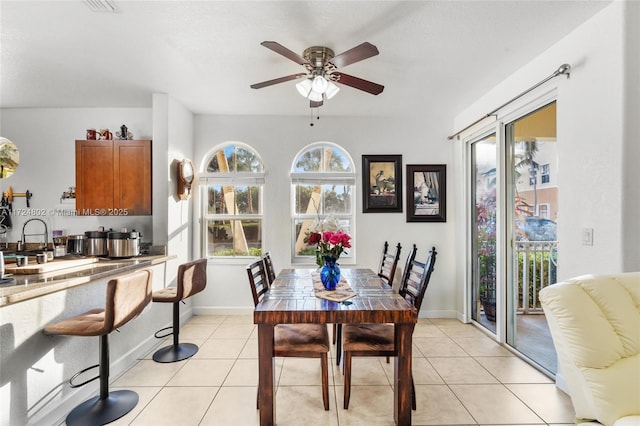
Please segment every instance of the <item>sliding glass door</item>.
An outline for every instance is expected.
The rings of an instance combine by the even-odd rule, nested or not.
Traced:
[[[471,315],[473,319],[494,333],[496,332],[496,291],[497,279],[496,234],[497,204],[496,200],[497,192],[497,149],[495,133],[473,142],[470,147],[471,165],[471,228]]]
[[[557,219],[559,210],[558,197],[558,161],[556,131],[556,103],[550,99],[547,104],[541,103],[516,115],[504,124],[498,121],[476,137],[468,139],[469,177],[469,243],[470,313],[472,319],[495,335],[497,340],[511,346],[546,371],[556,373],[557,365],[554,347],[538,296],[541,289],[556,282],[558,267]]]
[[[556,103],[552,102],[507,124],[505,128],[507,155],[507,187],[509,239],[507,246],[507,280],[506,329],[507,343],[548,371],[555,373],[557,368],[555,351],[538,295],[541,289],[556,282],[558,262],[557,220],[559,211],[558,194],[558,162],[556,130]]]

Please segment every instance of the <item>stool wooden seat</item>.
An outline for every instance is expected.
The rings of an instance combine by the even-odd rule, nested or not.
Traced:
[[[167,363],[179,361],[189,358],[198,352],[198,346],[191,343],[179,343],[179,334],[180,320],[179,303],[191,296],[204,290],[206,286],[206,269],[207,259],[203,258],[180,265],[178,269],[177,285],[153,292],[152,298],[153,302],[166,303],[173,303],[173,317],[172,326],[167,327],[157,331],[154,337],[163,338],[173,334],[173,344],[162,348],[156,351],[153,355],[153,360],[162,363]],[[173,330],[169,333],[160,335],[162,331]]]
[[[114,330],[122,326],[140,314],[151,301],[151,270],[142,270],[108,281],[107,286],[105,308],[93,309],[85,313],[48,326],[44,328],[44,333],[52,335],[89,336],[100,336],[100,357],[99,364],[83,370],[72,377],[69,381],[72,388],[81,386],[99,378],[100,382],[100,395],[92,398],[75,407],[67,417],[66,422],[67,426],[103,425],[111,422],[125,415],[137,405],[139,397],[137,393],[129,390],[121,390],[109,392],[109,354],[108,335]],[[73,381],[81,374],[99,366],[99,375],[82,383],[77,384]]]

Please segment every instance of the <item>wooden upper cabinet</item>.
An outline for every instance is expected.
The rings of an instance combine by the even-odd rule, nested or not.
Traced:
[[[152,211],[151,179],[152,175],[151,158],[151,140],[76,140],[76,209],[80,215],[150,215]]]

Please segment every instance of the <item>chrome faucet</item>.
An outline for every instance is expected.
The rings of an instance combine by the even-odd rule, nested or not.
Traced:
[[[31,236],[44,235],[44,248],[45,250],[48,246],[48,231],[46,222],[41,219],[37,218],[33,218],[26,221],[23,226],[22,233],[22,240],[21,240],[25,247],[26,249],[26,238],[27,236]],[[44,233],[36,234],[25,234],[25,230],[27,226],[28,223],[33,221],[37,221],[41,222],[44,226]]]

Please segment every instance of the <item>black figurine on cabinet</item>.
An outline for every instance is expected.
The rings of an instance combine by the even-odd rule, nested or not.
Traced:
[[[116,136],[121,140],[128,140],[133,139],[133,135],[130,131],[129,133],[127,126],[123,124],[120,128],[120,132],[116,132]]]

